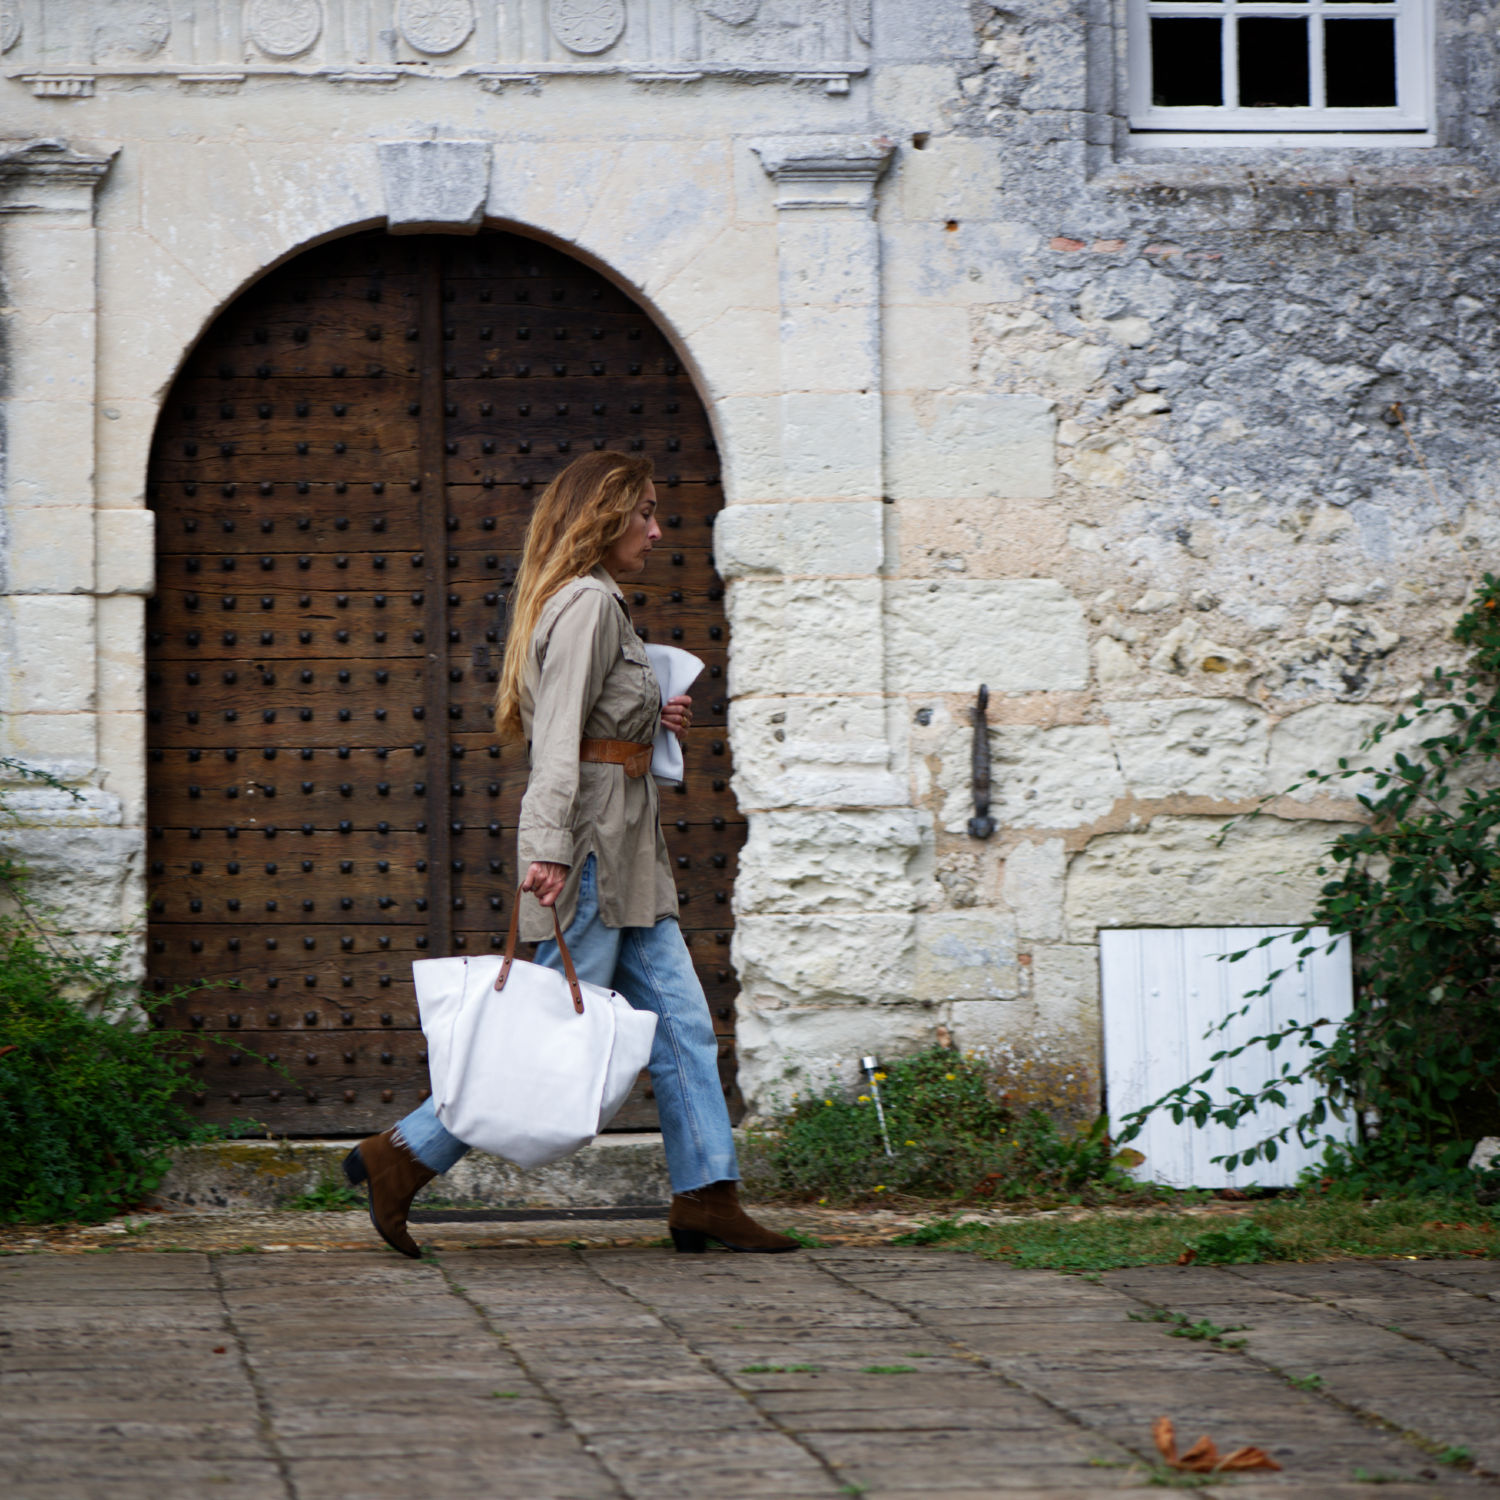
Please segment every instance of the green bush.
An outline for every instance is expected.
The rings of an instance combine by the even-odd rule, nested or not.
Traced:
[[[171,1146],[192,1134],[192,1122],[179,1101],[189,1076],[173,1037],[144,1026],[140,1010],[120,993],[118,954],[96,957],[80,954],[13,919],[0,922],[0,1048],[8,1049],[0,1059],[0,1221],[100,1220],[137,1202],[162,1179]]]
[[[1039,1108],[1019,1112],[1007,1106],[986,1063],[945,1047],[934,1047],[890,1064],[878,1079],[893,1155],[886,1156],[874,1099],[867,1087],[805,1095],[752,1141],[750,1170],[760,1188],[783,1196],[839,1202],[874,1199],[895,1194],[944,1199],[1070,1197],[1129,1186],[1114,1166],[1102,1123],[1069,1137]]]
[[[1121,1139],[1130,1140],[1153,1110],[1168,1108],[1175,1119],[1238,1127],[1266,1104],[1281,1106],[1293,1085],[1312,1080],[1321,1096],[1299,1119],[1224,1159],[1229,1167],[1273,1158],[1295,1129],[1303,1143],[1325,1145],[1323,1177],[1350,1193],[1431,1192],[1466,1195],[1491,1189],[1466,1168],[1476,1140],[1500,1131],[1500,784],[1500,581],[1486,573],[1475,598],[1452,632],[1469,656],[1461,671],[1435,670],[1431,691],[1371,733],[1364,748],[1373,752],[1398,730],[1422,733],[1417,751],[1372,764],[1341,762],[1336,772],[1308,772],[1299,786],[1326,786],[1355,776],[1372,778],[1374,791],[1358,796],[1369,821],[1333,839],[1319,872],[1324,881],[1309,924],[1296,933],[1299,967],[1317,950],[1310,931],[1316,924],[1352,939],[1355,964],[1354,1008],[1342,1023],[1293,1024],[1215,1055],[1210,1068],[1122,1122]],[[1207,1089],[1220,1063],[1256,1047],[1270,1053],[1266,1084],[1216,1099]],[[1274,1055],[1279,1044],[1295,1040],[1308,1046],[1312,1058],[1297,1070]],[[1356,1121],[1351,1143],[1321,1133],[1331,1115]]]
[[[174,1143],[211,1133],[194,1127],[180,1100],[190,1080],[179,1035],[152,1029],[129,976],[127,940],[90,953],[54,927],[29,901],[24,867],[0,854],[0,893],[6,909],[0,916],[0,1222],[102,1219],[139,1201],[161,1181]],[[77,800],[78,793],[47,771],[0,756],[0,776],[50,787]],[[171,1004],[174,994],[152,1000],[152,1010]],[[0,785],[0,816],[7,811]]]

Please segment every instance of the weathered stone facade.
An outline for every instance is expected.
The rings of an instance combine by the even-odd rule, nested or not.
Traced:
[[[606,270],[652,309],[688,361],[717,426],[727,502],[715,535],[733,633],[731,735],[750,833],[736,894],[741,1084],[760,1104],[867,1052],[918,1046],[945,1023],[961,1041],[1045,1060],[1054,1081],[1086,1097],[1098,1081],[1098,928],[1298,921],[1308,914],[1318,852],[1354,802],[1306,794],[1217,844],[1225,816],[1355,746],[1373,718],[1451,652],[1448,629],[1500,532],[1492,375],[1497,287],[1493,6],[1438,7],[1438,144],[1417,149],[1143,148],[1123,124],[1123,5],[927,0],[620,0],[619,4],[222,0],[186,9],[146,0],[0,5],[6,138],[0,181],[5,366],[4,709],[8,752],[52,767],[86,790],[83,802],[15,791],[31,859],[80,929],[120,930],[141,910],[144,807],[142,602],[154,585],[144,469],[159,406],[187,349],[237,292],[298,250],[359,228],[471,230],[484,221],[542,236]],[[970,838],[969,711],[979,682],[989,683],[997,836]]]

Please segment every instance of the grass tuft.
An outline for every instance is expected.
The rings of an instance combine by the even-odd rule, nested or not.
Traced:
[[[320,1183],[317,1187],[301,1194],[286,1204],[287,1209],[299,1211],[320,1212],[346,1211],[363,1208],[365,1203],[364,1195],[343,1182],[331,1179]]]
[[[1235,1223],[1205,1227],[1202,1218],[1177,1212],[1097,1213],[1068,1217],[1017,1218],[999,1223],[962,1223],[948,1217],[893,1240],[896,1244],[923,1245],[965,1251],[1018,1266],[1088,1273],[1150,1264],[1247,1263],[1229,1257],[1254,1255],[1258,1261],[1305,1261],[1413,1256],[1423,1258],[1500,1258],[1500,1210],[1423,1197],[1385,1199],[1368,1203],[1317,1194],[1296,1194],[1265,1200],[1237,1213]]]

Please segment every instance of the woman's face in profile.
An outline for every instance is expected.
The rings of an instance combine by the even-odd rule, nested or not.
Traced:
[[[661,530],[655,518],[657,499],[654,485],[648,481],[642,499],[632,514],[625,531],[611,546],[603,560],[606,571],[617,580],[638,575],[644,571],[648,557],[655,542],[661,538]]]

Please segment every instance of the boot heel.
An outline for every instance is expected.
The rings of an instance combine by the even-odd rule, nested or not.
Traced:
[[[705,1253],[707,1245],[707,1236],[704,1232],[672,1228],[670,1232],[677,1253]]]
[[[345,1177],[351,1185],[359,1185],[367,1180],[367,1171],[359,1149],[356,1145],[347,1155],[342,1164]]]

